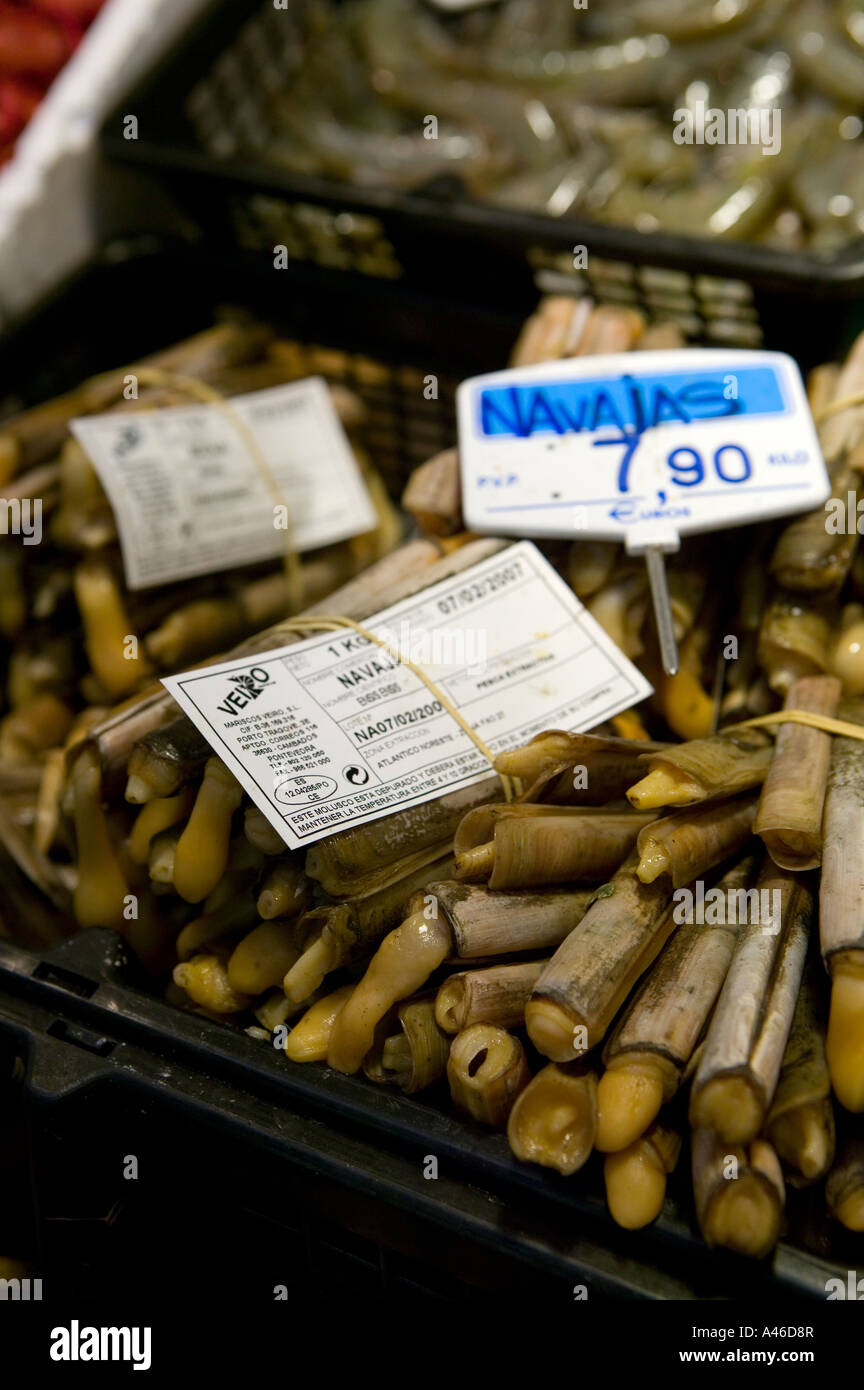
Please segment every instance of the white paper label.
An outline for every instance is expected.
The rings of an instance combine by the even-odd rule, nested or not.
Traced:
[[[798,365],[784,353],[738,350],[692,349],[621,354],[561,361],[486,375],[463,382],[458,391],[459,437],[465,521],[470,529],[501,534],[590,537],[638,541],[640,529],[684,534],[749,523],[819,506],[831,493]]]
[[[324,634],[281,649],[164,679],[163,683],[291,848],[299,848],[344,827],[364,823],[482,779],[491,770],[483,754],[417,675],[375,644],[350,630]],[[427,673],[494,752],[518,746],[546,728],[584,731],[648,696],[652,687],[609,638],[533,544],[526,540],[376,615],[364,625]]]
[[[310,379],[230,398],[229,405],[253,433],[272,474],[278,491],[275,497],[230,414],[215,405],[199,404],[131,413],[112,413],[72,420],[70,427],[91,459],[115,512],[128,588],[137,589],[279,557],[286,549],[285,518],[274,510],[284,501],[293,549],[310,550],[374,529],[378,518],[323,379]]]

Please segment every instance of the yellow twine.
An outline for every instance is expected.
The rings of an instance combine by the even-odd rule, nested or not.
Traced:
[[[864,741],[864,725],[837,719],[797,709],[777,711],[724,727],[720,733],[724,734],[741,729],[787,723],[795,723],[816,729],[830,734]]]
[[[296,618],[279,625],[280,632],[296,632],[300,635],[317,631],[336,631],[348,628],[358,633],[387,652],[394,659],[412,672],[421,681],[468,736],[483,755],[494,766],[495,754],[482,738],[472,727],[444,692],[423,668],[404,656],[369,629],[353,619],[331,616]],[[511,802],[518,791],[512,777],[498,772],[506,800]]]
[[[200,379],[159,368],[140,366],[134,373],[140,382],[156,386],[172,387],[191,395],[205,403],[214,405],[233,425],[271,496],[275,505],[283,506],[287,523],[290,517],[290,509],[269,464],[253,432],[242,417],[216,388]],[[284,562],[288,593],[289,608],[295,612],[303,606],[303,578],[301,565],[294,546],[289,522],[285,528],[285,549]]]
[[[833,415],[854,407],[864,405],[864,391],[862,391],[829,403],[813,414],[814,422],[818,424],[823,420]]]

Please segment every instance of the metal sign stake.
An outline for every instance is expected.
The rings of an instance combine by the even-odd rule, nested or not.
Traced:
[[[673,676],[679,672],[679,660],[662,549],[650,547],[644,551],[659,641],[661,657],[664,671],[668,676]]]

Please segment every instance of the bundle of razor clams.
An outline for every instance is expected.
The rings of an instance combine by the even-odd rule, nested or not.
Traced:
[[[761,1259],[785,1231],[787,1188],[824,1186],[826,1219],[858,1232],[864,1227],[864,740],[864,576],[857,529],[825,524],[838,509],[856,512],[864,454],[864,337],[841,363],[814,370],[807,386],[834,495],[818,512],[687,541],[669,563],[669,586],[681,670],[663,674],[642,568],[611,542],[544,543],[543,550],[591,614],[653,684],[650,699],[586,734],[551,729],[498,756],[483,780],[292,851],[168,694],[147,678],[103,718],[68,714],[54,729],[31,712],[47,688],[15,678],[20,696],[2,725],[0,831],[5,851],[79,926],[117,929],[173,1002],[275,1045],[285,1066],[324,1065],[456,1110],[467,1124],[499,1128],[518,1159],[573,1176],[599,1152],[611,1217],[628,1230],[646,1226],[662,1213],[669,1176],[689,1150],[696,1217],[706,1242]],[[438,454],[411,476],[402,500],[416,533],[306,609],[360,621],[506,548],[507,542],[464,532],[456,450]],[[681,345],[673,325],[647,325],[637,313],[553,296],[525,324],[510,359],[515,364]],[[195,652],[251,655],[301,640],[286,617],[231,645],[202,608]],[[0,439],[29,468],[27,433],[12,422]],[[36,809],[31,825],[16,812],[28,786]],[[97,630],[110,668],[112,630]],[[748,722],[780,711],[798,717],[754,725]],[[103,679],[93,657],[84,682]]]
[[[207,659],[326,594],[395,547],[403,535],[404,524],[361,444],[365,408],[359,398],[339,383],[329,387],[333,407],[345,429],[374,506],[378,524],[372,532],[300,555],[282,556],[234,569],[132,591],[126,581],[114,513],[90,458],[69,427],[76,418],[117,412],[123,416],[164,407],[198,404],[201,391],[218,401],[303,379],[323,369],[315,350],[277,337],[271,327],[236,316],[138,362],[107,371],[0,424],[0,487],[5,515],[0,542],[0,658],[4,667],[0,704],[0,809],[7,848],[42,884],[57,907],[68,906],[71,882],[59,809],[68,751],[127,702],[160,688],[159,677]],[[47,921],[40,929],[52,936],[58,929]]]

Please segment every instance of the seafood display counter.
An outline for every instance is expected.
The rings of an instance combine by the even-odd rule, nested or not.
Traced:
[[[42,500],[45,545],[2,537],[5,708],[0,728],[0,1049],[25,1092],[41,1254],[70,1289],[82,1272],[68,1245],[70,1216],[86,1227],[90,1292],[142,1242],[152,1210],[177,1210],[177,1158],[233,1228],[257,1232],[262,1284],[365,1281],[463,1299],[503,1286],[565,1297],[820,1299],[853,1268],[864,1217],[864,1003],[862,999],[862,577],[857,529],[824,524],[857,498],[864,419],[864,342],[812,372],[806,383],[833,494],[817,511],[686,540],[669,562],[668,589],[680,669],[664,671],[641,566],[611,541],[542,541],[531,562],[652,693],[576,734],[548,725],[500,750],[482,779],[293,848],[159,680],[228,657],[260,684],[260,663],[319,629],[374,644],[364,624],[430,592],[489,598],[526,562],[526,544],[465,532],[450,381],[501,367],[679,349],[680,326],[574,297],[545,297],[525,321],[364,279],[280,281],[296,291],[274,304],[272,267],[180,249],[123,247],[0,347],[8,384],[23,384],[0,429],[6,496]],[[114,513],[71,421],[94,414],[126,423],[125,447],[146,410],[172,408],[197,391],[229,411],[232,398],[307,378],[320,373],[373,506],[368,532],[237,570],[136,589],[123,577]],[[159,286],[183,281],[185,292],[169,313]],[[122,1176],[131,1155],[147,1178],[131,1187]],[[190,1219],[201,1253],[213,1230]],[[542,663],[549,633],[532,633]]]

